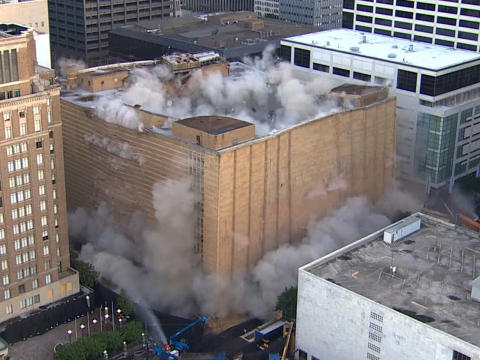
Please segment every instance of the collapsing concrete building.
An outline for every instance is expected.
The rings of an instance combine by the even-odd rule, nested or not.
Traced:
[[[332,108],[326,114],[283,126],[276,124],[276,129],[264,132],[263,123],[240,120],[242,116],[212,115],[177,118],[153,111],[139,104],[121,104],[121,109],[109,107],[108,114],[98,110],[102,97],[110,99],[108,106],[121,98],[123,92],[135,86],[133,76],[136,71],[152,71],[167,78],[161,86],[168,95],[177,90],[184,101],[185,94],[200,77],[214,76],[207,82],[216,83],[220,72],[225,77],[238,77],[245,65],[214,63],[207,57],[210,64],[196,69],[197,73],[175,73],[175,68],[167,76],[151,62],[120,64],[84,70],[71,74],[62,97],[62,116],[64,124],[66,175],[69,210],[81,207],[91,209],[103,200],[109,205],[116,218],[126,220],[137,210],[154,219],[152,190],[155,183],[171,179],[181,179],[191,176],[197,196],[196,211],[195,250],[201,255],[205,272],[225,275],[249,271],[266,252],[303,238],[310,220],[323,216],[351,196],[364,195],[375,203],[394,180],[395,124],[395,101],[385,88],[349,85],[340,86],[324,94],[318,94],[318,99]],[[268,116],[271,123],[274,110],[261,110],[252,106],[250,110],[252,116]],[[188,55],[178,61],[189,61]],[[167,104],[172,107],[172,99]]]

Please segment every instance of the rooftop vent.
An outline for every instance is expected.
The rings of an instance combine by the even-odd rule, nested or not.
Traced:
[[[326,46],[330,46],[330,41],[327,41],[326,44]]]
[[[413,44],[409,44],[408,50],[409,52],[413,52],[414,51],[413,46]]]
[[[392,226],[384,231],[384,242],[389,243],[387,244],[392,244],[413,233],[417,231],[421,228],[421,218],[415,217],[410,217],[403,220]]]
[[[349,49],[353,52],[359,52],[360,50],[360,48],[356,46],[353,46]]]
[[[388,58],[395,58],[398,56],[394,53],[389,53],[388,56]]]
[[[362,43],[366,43],[367,41],[367,39],[366,35],[362,35]]]
[[[392,48],[397,49],[398,47],[398,45],[392,45]]]

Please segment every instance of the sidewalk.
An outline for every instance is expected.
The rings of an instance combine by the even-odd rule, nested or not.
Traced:
[[[46,333],[14,344],[9,347],[9,355],[11,360],[30,360],[34,359],[39,360],[53,360],[54,351],[53,350],[55,345],[61,343],[69,343],[69,340],[67,330],[71,329],[73,331],[75,324],[74,320],[72,322],[60,325]],[[76,321],[78,330],[77,334],[80,339],[81,334],[79,326],[82,322],[86,322],[86,318],[80,318]],[[72,334],[72,341],[76,340],[74,331]]]

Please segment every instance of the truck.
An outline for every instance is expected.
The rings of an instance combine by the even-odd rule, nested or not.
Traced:
[[[208,322],[208,317],[201,317],[182,329],[170,336],[168,344],[163,345],[165,346],[156,345],[154,348],[154,354],[164,360],[178,360],[181,353],[189,350],[190,348],[188,344],[179,340],[179,338],[194,327],[200,324],[204,324]]]

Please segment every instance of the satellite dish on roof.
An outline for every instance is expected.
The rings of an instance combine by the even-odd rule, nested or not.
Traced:
[[[393,53],[389,53],[388,56],[388,58],[396,58],[397,56],[397,54]]]

